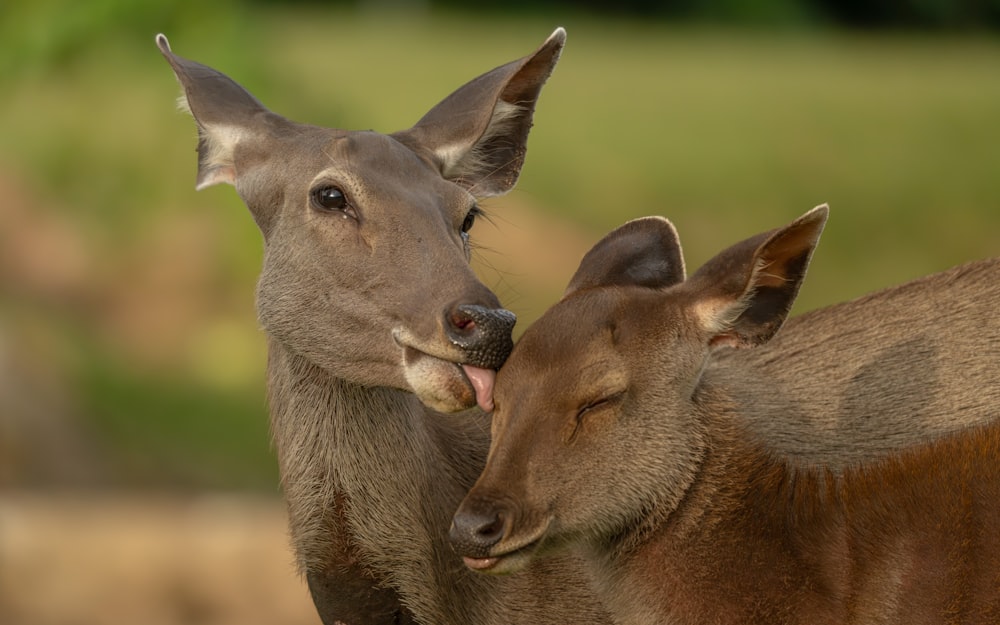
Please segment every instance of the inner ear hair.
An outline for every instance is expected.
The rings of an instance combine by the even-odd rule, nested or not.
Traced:
[[[493,173],[503,165],[497,166],[489,156],[497,141],[509,142],[509,134],[516,132],[521,116],[527,114],[527,107],[502,100],[497,100],[490,120],[483,134],[471,149],[463,153],[463,147],[455,146],[440,149],[437,154],[442,160],[442,173],[447,178],[470,183]]]

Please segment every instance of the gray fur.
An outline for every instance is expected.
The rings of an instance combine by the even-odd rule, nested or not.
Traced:
[[[431,624],[604,623],[607,618],[587,587],[582,565],[572,558],[541,565],[520,579],[486,580],[469,573],[447,543],[448,519],[484,463],[489,440],[488,417],[475,406],[478,394],[459,364],[487,369],[509,354],[512,314],[501,310],[495,295],[477,280],[468,264],[469,247],[461,227],[479,199],[508,191],[518,179],[537,95],[558,59],[566,34],[559,28],[535,53],[487,72],[445,98],[410,129],[389,135],[322,128],[292,122],[271,112],[232,80],[211,68],[174,56],[162,35],[156,41],[180,81],[199,130],[199,189],[218,183],[233,184],[262,231],[266,248],[257,293],[258,316],[268,339],[268,383],[272,428],[296,554],[324,623],[354,625]],[[317,206],[312,192],[332,187],[342,192],[342,205]],[[426,406],[465,411],[447,415]]]

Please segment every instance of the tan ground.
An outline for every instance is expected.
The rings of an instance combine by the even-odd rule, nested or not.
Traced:
[[[231,496],[143,499],[102,495],[56,497],[0,494],[0,623],[8,625],[319,625],[303,581],[295,572],[286,538],[284,508],[279,500]]]

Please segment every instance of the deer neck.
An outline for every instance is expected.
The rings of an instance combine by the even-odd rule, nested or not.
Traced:
[[[329,542],[345,535],[354,543],[345,547],[375,571],[393,571],[388,582],[399,589],[411,609],[425,621],[441,623],[462,622],[466,617],[462,596],[477,596],[464,587],[475,583],[456,556],[454,562],[442,562],[442,554],[452,554],[446,535],[451,515],[474,480],[488,448],[488,429],[475,414],[442,415],[428,411],[411,393],[386,387],[364,387],[333,376],[269,339],[268,382],[272,434],[277,451],[282,483],[289,511],[292,538],[301,567],[306,570],[324,570],[336,549],[346,548]],[[434,420],[445,420],[462,434],[452,436]]]
[[[678,625],[708,622],[743,623],[753,613],[758,622],[787,623],[827,623],[825,614],[812,614],[804,620],[769,611],[767,606],[790,606],[819,584],[828,588],[830,580],[816,578],[829,563],[823,540],[843,536],[837,518],[825,519],[823,492],[806,502],[802,493],[829,487],[837,477],[830,473],[798,466],[791,460],[774,455],[747,430],[739,404],[723,394],[710,391],[704,415],[706,444],[694,481],[676,506],[654,505],[648,513],[610,543],[594,546],[588,556],[601,598],[626,625],[669,623]]]

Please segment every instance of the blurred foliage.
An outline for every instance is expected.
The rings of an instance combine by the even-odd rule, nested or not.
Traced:
[[[1000,26],[1000,0],[615,0],[505,0],[501,2],[480,2],[474,6],[477,13],[548,15],[585,12],[595,16],[607,16],[662,19],[674,22],[780,27],[827,26],[885,29],[964,30],[994,29]],[[315,0],[292,0],[291,4],[302,6],[324,6],[425,9],[432,8],[466,11],[470,9],[469,3],[456,0],[374,0],[323,2]],[[262,5],[289,6],[289,0],[257,0]]]
[[[832,216],[801,297],[801,311],[998,251],[1000,219],[1000,44],[989,35],[843,32],[822,27],[830,23],[923,25],[914,11],[939,12],[941,25],[995,19],[990,2],[944,9],[934,2],[869,3],[856,11],[898,11],[902,18],[849,19],[831,14],[828,3],[779,1],[616,5],[670,17],[687,16],[701,24],[593,15],[550,2],[534,11],[481,15],[443,10],[435,3],[291,4],[39,0],[0,7],[0,288],[0,484],[250,488],[275,491],[277,480],[266,434],[263,340],[253,314],[253,289],[261,253],[261,240],[235,193],[225,187],[194,193],[194,126],[174,106],[178,86],[151,41],[155,32],[167,32],[177,53],[223,69],[283,115],[317,124],[393,131],[407,126],[463,81],[533,49],[559,23],[569,30],[569,45],[540,102],[525,171],[515,192],[488,205],[503,229],[504,206],[533,205],[589,243],[628,218],[651,213],[668,215],[677,225],[692,268],[730,242],[790,220],[821,201],[831,202]],[[509,276],[502,294],[526,324],[557,296],[567,276],[554,276],[545,294],[518,286],[537,276]],[[709,23],[777,23],[782,28],[745,30],[703,25]],[[497,248],[499,255],[529,256],[538,250]]]

